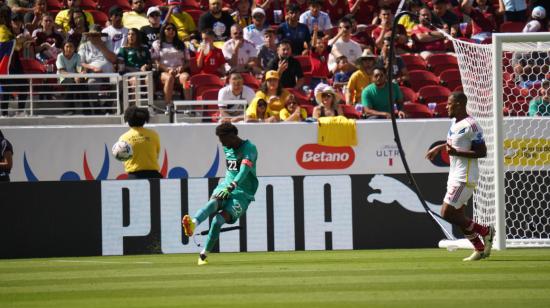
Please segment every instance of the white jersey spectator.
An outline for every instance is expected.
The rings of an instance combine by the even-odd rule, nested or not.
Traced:
[[[124,45],[127,39],[128,31],[128,29],[123,27],[118,29],[113,27],[114,26],[110,26],[102,30],[102,33],[106,33],[108,36],[108,41],[109,41],[108,45],[115,54],[118,54],[119,49]]]
[[[222,52],[227,62],[226,67],[227,70],[233,69],[239,71],[239,72],[248,71],[247,67],[251,61],[255,61],[258,51],[252,43],[244,39],[242,30],[238,24],[234,24],[231,28],[231,34],[232,38],[224,43],[222,48]],[[237,44],[239,46],[236,56],[235,51]]]
[[[328,67],[330,71],[334,72],[336,68],[336,59],[340,56],[346,56],[349,63],[354,63],[361,56],[362,52],[361,46],[356,42],[350,39],[341,38],[336,41],[332,47],[331,52],[329,56],[328,63]]]
[[[315,23],[318,27],[319,31],[325,32],[333,27],[331,23],[330,16],[325,12],[320,11],[321,7],[321,3],[317,0],[311,0],[309,7],[310,9],[300,15],[299,22],[306,25],[309,29],[310,33],[312,33],[314,28]]]
[[[264,44],[264,35],[267,28],[265,25],[265,11],[260,8],[255,8],[252,12],[253,23],[247,26],[243,30],[243,36],[245,40],[249,41],[254,44],[258,52]]]

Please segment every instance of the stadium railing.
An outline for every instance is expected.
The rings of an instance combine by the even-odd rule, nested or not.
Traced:
[[[227,105],[225,106],[233,105],[231,108],[231,116],[227,117],[223,117],[229,119],[244,116],[247,105],[246,100],[229,100],[225,101],[209,100],[176,100],[174,103],[174,123],[188,123],[211,122],[218,122],[220,118],[219,105]]]
[[[2,111],[9,116],[20,117],[68,115],[108,114],[120,115],[127,106],[134,104],[141,106],[148,106],[153,104],[154,93],[152,72],[136,72],[123,75],[116,73],[95,73],[81,74],[77,73],[59,74],[38,74],[0,75],[0,101]],[[78,78],[83,81],[79,83],[60,83],[61,78]]]

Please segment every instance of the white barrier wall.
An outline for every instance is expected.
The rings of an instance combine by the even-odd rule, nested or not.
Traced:
[[[311,123],[244,124],[237,124],[241,137],[252,140],[257,146],[259,154],[257,170],[259,176],[360,174],[392,174],[405,173],[395,144],[390,121],[362,121],[357,123],[358,146],[336,148],[317,146],[317,124]],[[12,181],[96,179],[115,179],[124,173],[122,164],[110,155],[111,146],[128,127],[119,126],[58,127],[1,127],[6,138],[14,145],[14,163],[11,176]],[[225,169],[222,149],[215,134],[215,124],[148,125],[159,133],[161,138],[161,151],[159,162],[167,178],[223,176]],[[427,150],[437,141],[444,141],[450,124],[449,119],[436,119],[428,121],[400,120],[398,124],[405,152],[413,173],[443,173],[448,171],[445,163],[449,157],[440,156],[436,162],[427,161],[424,157]]]

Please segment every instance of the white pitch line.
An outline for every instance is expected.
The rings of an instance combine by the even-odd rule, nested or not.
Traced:
[[[153,264],[153,262],[144,261],[128,262],[108,261],[103,261],[83,260],[51,260],[52,262],[71,263],[89,263],[108,264]]]

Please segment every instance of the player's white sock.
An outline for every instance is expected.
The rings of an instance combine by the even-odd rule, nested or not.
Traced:
[[[192,222],[196,225],[194,226],[198,226],[199,224],[198,220],[196,218],[192,218]]]
[[[207,251],[204,249],[199,253],[202,255],[207,255]]]

